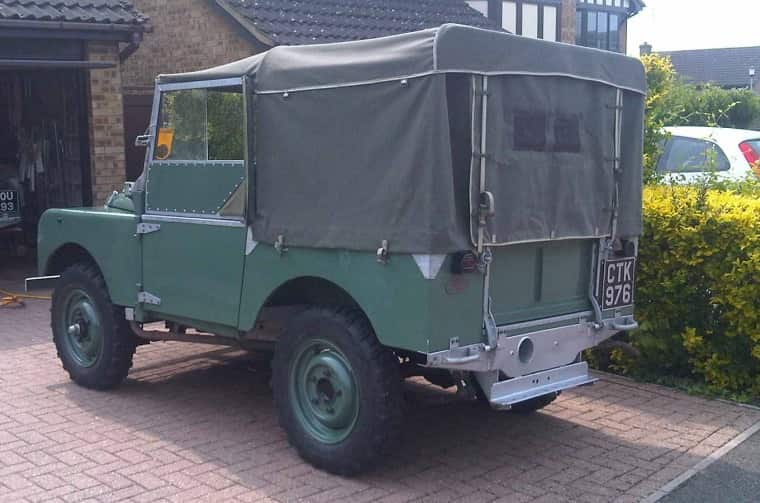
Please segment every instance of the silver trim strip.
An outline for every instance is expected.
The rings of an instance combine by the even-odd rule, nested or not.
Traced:
[[[165,166],[175,167],[190,166],[194,166],[207,167],[215,169],[222,168],[240,168],[245,166],[245,160],[152,160],[151,164],[158,167]]]
[[[407,75],[402,75],[391,77],[336,84],[328,84],[313,86],[305,86],[287,89],[265,90],[256,90],[255,94],[262,95],[277,94],[353,87],[398,81],[405,79],[411,79],[436,75],[444,75],[449,73],[488,76],[527,76],[550,77],[563,77],[578,80],[603,84],[614,88],[633,92],[640,95],[646,94],[638,89],[630,87],[618,85],[602,79],[596,79],[567,73],[555,72],[534,72],[514,71],[484,72],[475,71],[468,69],[447,69],[445,70],[436,70]]]
[[[580,319],[592,317],[593,313],[590,311],[583,311],[574,313],[536,320],[534,320],[505,325],[499,325],[498,328],[499,334],[507,331],[516,330],[555,323],[565,321],[576,321]]]
[[[25,292],[29,293],[30,289],[30,283],[40,282],[53,281],[59,279],[61,275],[52,275],[48,276],[33,277],[25,278]]]
[[[216,87],[227,87],[231,86],[242,85],[243,77],[236,77],[238,78],[216,79],[212,80],[192,81],[189,82],[157,84],[159,91],[170,91],[192,89],[202,89]]]
[[[235,220],[215,218],[201,218],[189,216],[182,214],[145,213],[142,217],[142,221],[147,222],[168,222],[218,226],[223,227],[228,227],[245,228],[246,226],[243,220]]]
[[[564,241],[573,240],[599,239],[608,238],[609,234],[603,234],[599,235],[577,236],[567,236],[551,238],[545,238],[528,240],[514,241],[495,243],[488,243],[488,246],[495,247],[505,247],[522,244],[537,243],[543,243]]]

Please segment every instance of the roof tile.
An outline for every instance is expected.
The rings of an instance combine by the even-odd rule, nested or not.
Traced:
[[[662,52],[657,53],[670,58],[676,71],[688,81],[703,83],[709,82],[726,87],[745,87],[749,85],[749,69],[754,66],[760,75],[760,46],[756,47],[750,47]]]
[[[456,23],[485,28],[498,29],[496,25],[462,0],[225,0],[226,3],[272,40],[275,45],[297,45],[366,39],[436,27],[446,23]]]
[[[143,15],[127,0],[0,0],[0,20],[50,21],[113,24],[129,24],[140,25],[147,22],[147,18]]]

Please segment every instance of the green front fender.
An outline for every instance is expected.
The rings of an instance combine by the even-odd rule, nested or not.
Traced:
[[[481,342],[483,277],[479,274],[461,275],[455,279],[449,271],[448,259],[435,279],[425,279],[412,256],[406,254],[392,255],[386,264],[379,263],[374,253],[339,250],[323,250],[290,247],[282,256],[272,246],[260,244],[246,258],[239,323],[240,330],[248,330],[253,327],[259,312],[273,292],[291,280],[304,277],[317,277],[332,283],[348,293],[367,315],[381,343],[386,346],[420,352],[430,352],[448,348],[451,338],[458,337],[461,344]]]
[[[83,252],[95,261],[104,277],[113,303],[117,305],[132,306],[136,303],[140,274],[139,267],[139,241],[136,235],[136,226],[139,219],[132,213],[113,209],[99,208],[83,208],[79,209],[52,209],[45,212],[41,217],[38,228],[38,269],[41,275],[61,274],[72,261],[81,260]]]

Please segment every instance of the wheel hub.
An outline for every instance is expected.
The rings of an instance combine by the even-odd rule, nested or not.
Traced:
[[[73,358],[82,366],[88,367],[95,364],[102,348],[103,334],[99,316],[93,301],[86,292],[79,290],[73,290],[68,295],[64,314],[63,327],[66,335],[67,345]]]
[[[353,370],[344,355],[329,343],[315,341],[298,353],[292,373],[295,408],[304,427],[323,442],[334,443],[344,439],[352,430],[357,418],[359,405],[358,389],[355,382]]]

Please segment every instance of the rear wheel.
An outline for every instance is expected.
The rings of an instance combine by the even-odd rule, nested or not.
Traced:
[[[310,308],[296,317],[279,340],[273,361],[273,380],[274,396],[281,423],[291,443],[302,457],[317,467],[337,474],[352,475],[372,467],[397,441],[400,429],[402,394],[398,360],[392,352],[379,344],[366,318],[359,311],[347,309]]]
[[[58,354],[64,368],[76,383],[87,388],[103,390],[117,387],[125,378],[132,364],[136,339],[124,318],[123,311],[112,304],[102,276],[93,264],[77,264],[66,269],[60,278],[53,294],[51,310],[51,325]]]

